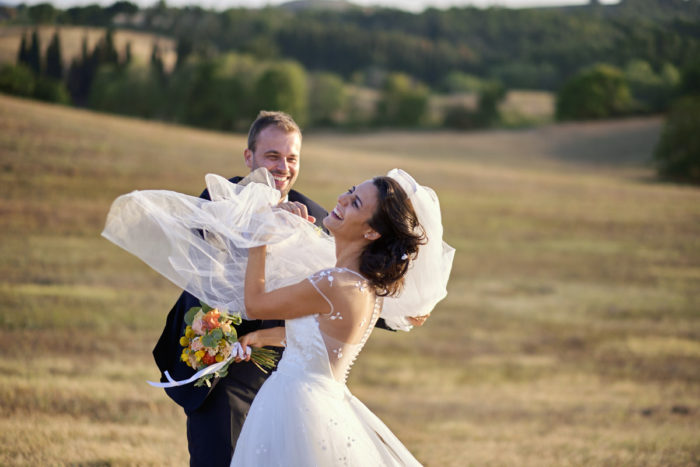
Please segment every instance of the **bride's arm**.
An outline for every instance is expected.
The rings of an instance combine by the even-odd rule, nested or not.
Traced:
[[[330,308],[329,304],[316,290],[307,279],[296,284],[274,290],[269,292],[265,292],[265,264],[266,246],[249,249],[248,260],[245,279],[244,294],[246,313],[249,319],[290,319],[312,314],[329,312]]]

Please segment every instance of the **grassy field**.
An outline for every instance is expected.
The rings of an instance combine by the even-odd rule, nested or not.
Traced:
[[[473,133],[425,132],[384,132],[354,135],[311,132],[305,136],[299,189],[327,206],[350,184],[400,166],[437,191],[441,198],[447,241],[458,248],[448,295],[424,327],[411,333],[375,332],[351,374],[349,388],[385,421],[421,461],[429,466],[496,465],[540,466],[563,465],[691,466],[700,464],[700,189],[655,182],[648,161],[659,132],[658,118],[601,123],[557,125],[528,130]],[[99,236],[112,199],[134,189],[171,189],[198,195],[207,171],[228,176],[245,173],[242,157],[244,137],[108,116],[0,96],[0,465],[186,465],[185,415],[159,390],[148,387],[144,380],[159,377],[150,354],[178,290],[136,259]]]

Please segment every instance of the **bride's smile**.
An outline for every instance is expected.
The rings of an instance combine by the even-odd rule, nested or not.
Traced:
[[[348,191],[338,196],[337,204],[323,221],[324,225],[337,240],[341,238],[351,240],[365,239],[374,232],[368,223],[376,209],[378,198],[378,191],[372,180],[367,180],[359,185],[351,187]]]

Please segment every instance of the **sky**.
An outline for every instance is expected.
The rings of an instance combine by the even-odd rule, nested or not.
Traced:
[[[407,10],[415,12],[419,12],[429,7],[433,7],[442,9],[454,6],[473,6],[480,7],[497,6],[517,8],[535,6],[554,6],[586,4],[589,0],[349,0],[358,5],[367,6],[381,6]],[[204,8],[223,9],[229,7],[247,7],[254,8],[269,5],[276,5],[287,2],[289,0],[166,0],[167,5],[180,6],[196,4]],[[59,8],[81,5],[98,3],[104,5],[111,5],[116,0],[24,0],[25,4],[34,4],[48,1]],[[129,0],[141,6],[148,6],[156,2],[156,0]],[[616,3],[616,0],[603,0],[602,3]]]

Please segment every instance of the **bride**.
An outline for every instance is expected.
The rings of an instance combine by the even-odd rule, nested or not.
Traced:
[[[285,319],[287,347],[275,373],[267,380],[254,400],[238,441],[232,462],[232,466],[269,465],[414,465],[418,463],[408,451],[372,413],[348,392],[345,381],[351,365],[369,336],[379,315],[382,296],[395,295],[400,291],[410,260],[415,256],[424,237],[417,232],[418,222],[410,202],[398,182],[388,177],[377,177],[352,188],[338,198],[338,203],[323,223],[335,239],[336,262],[334,267],[317,272],[302,282],[268,292],[265,291],[265,246],[250,249],[245,280],[245,307],[250,319]],[[275,345],[284,339],[285,328],[273,328],[255,332],[243,337],[241,343],[257,347]]]
[[[314,230],[309,223],[284,211],[269,208],[276,195],[271,194],[266,208],[263,194],[268,187],[257,182],[241,188],[218,177],[206,176],[213,201],[208,203],[172,192],[135,192],[118,199],[111,208],[104,236],[138,256],[162,274],[211,305],[243,313],[246,319],[285,319],[285,327],[260,330],[239,338],[243,348],[287,345],[282,358],[255,398],[234,451],[231,466],[420,465],[388,428],[350,392],[345,384],[350,367],[367,340],[380,314],[395,329],[408,329],[406,317],[427,315],[444,295],[454,252],[443,240],[438,200],[430,188],[419,186],[407,173],[394,169],[389,175],[368,180],[340,195],[336,206],[323,222],[334,239]],[[247,265],[239,250],[249,247]]]

